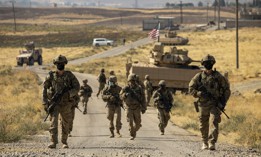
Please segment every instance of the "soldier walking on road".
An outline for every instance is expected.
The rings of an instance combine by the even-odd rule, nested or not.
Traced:
[[[98,97],[100,93],[104,88],[106,83],[106,77],[104,73],[106,71],[103,69],[101,69],[101,71],[99,75],[98,75],[99,89],[97,94],[95,95]]]
[[[145,75],[144,87],[145,89],[146,105],[147,106],[149,106],[151,97],[152,96],[153,88],[152,84],[150,80],[149,75]]]
[[[55,71],[50,71],[45,80],[43,84],[43,104],[46,111],[47,111],[49,103],[48,97],[47,94],[47,89],[52,89],[52,95],[53,95],[58,92],[63,91],[67,89],[65,93],[63,95],[60,102],[54,107],[53,111],[49,112],[51,117],[51,125],[49,130],[51,137],[51,144],[47,147],[52,148],[56,148],[56,144],[58,143],[58,119],[59,113],[61,117],[62,133],[61,137],[61,141],[63,144],[63,148],[68,148],[67,140],[70,129],[70,124],[72,121],[72,107],[74,104],[74,97],[78,94],[80,86],[78,81],[74,74],[70,71],[64,71],[65,65],[68,62],[65,56],[60,55],[54,59],[53,62],[55,66],[56,64],[57,70]]]
[[[120,130],[122,128],[121,117],[121,113],[122,101],[120,98],[119,94],[122,88],[121,87],[117,85],[117,78],[114,76],[110,76],[108,82],[108,84],[103,91],[102,95],[102,99],[106,102],[107,102],[107,118],[110,122],[110,126],[109,127],[111,134],[110,138],[113,138],[114,136],[114,129],[115,129],[113,121],[114,121],[114,114],[117,114],[116,121],[116,133],[117,133],[119,137],[121,137]]]
[[[159,83],[159,87],[153,94],[154,105],[157,107],[158,113],[158,118],[160,122],[159,125],[159,129],[161,133],[161,135],[164,135],[164,132],[170,118],[170,112],[173,105],[173,97],[171,92],[166,88],[166,84],[164,80],[161,80]]]
[[[87,84],[88,82],[88,81],[86,78],[84,81],[83,79],[83,84],[80,88],[80,97],[82,97],[82,102],[84,109],[83,114],[87,114],[87,105],[88,101],[91,96],[93,91],[91,87]]]
[[[136,132],[140,129],[141,125],[141,112],[143,115],[146,111],[146,107],[144,91],[143,90],[136,82],[135,74],[130,74],[128,77],[128,85],[123,88],[120,94],[122,99],[126,105],[126,108],[127,120],[129,124],[129,129],[131,138],[130,139],[130,140],[134,140],[136,136]]]
[[[205,67],[204,71],[197,74],[193,77],[189,84],[189,91],[194,97],[198,98],[196,105],[200,106],[199,107],[199,113],[200,129],[203,143],[202,147],[203,151],[205,149],[215,150],[215,143],[217,142],[219,130],[219,126],[218,126],[221,121],[221,112],[219,111],[224,111],[225,106],[229,98],[231,93],[229,84],[227,79],[223,76],[216,70],[212,70],[213,66],[216,62],[214,56],[208,55],[201,60],[201,64]],[[210,123],[213,130],[209,132],[209,119],[211,116],[211,121]],[[197,106],[196,109],[197,111]]]

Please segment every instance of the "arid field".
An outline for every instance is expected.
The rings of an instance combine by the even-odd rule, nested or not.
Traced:
[[[174,15],[178,16],[178,11],[147,10],[117,9],[69,9],[33,9],[28,12],[21,8],[17,10],[18,14],[17,21],[17,32],[13,34],[12,15],[9,9],[4,8],[0,9],[0,28],[0,73],[1,77],[0,84],[1,89],[0,100],[0,142],[12,141],[16,141],[25,135],[35,134],[47,128],[45,127],[39,127],[44,114],[41,105],[41,84],[35,74],[26,70],[17,72],[11,69],[16,66],[16,57],[19,51],[23,49],[23,44],[30,41],[34,41],[37,47],[41,47],[43,51],[44,64],[52,63],[52,59],[59,54],[67,56],[69,60],[89,56],[112,48],[114,47],[95,47],[91,46],[93,37],[104,37],[112,39],[116,42],[116,46],[121,44],[122,38],[126,38],[128,43],[142,38],[146,38],[148,32],[141,32],[141,19],[151,18],[158,14],[167,16]],[[243,28],[239,30],[239,46],[240,68],[236,70],[235,33],[234,29],[214,31],[198,32],[192,31],[182,32],[177,35],[189,38],[189,46],[179,46],[179,48],[189,49],[189,56],[195,60],[200,60],[204,55],[209,54],[214,55],[216,59],[215,69],[222,72],[228,72],[231,85],[233,87],[243,82],[247,82],[254,79],[260,80],[261,74],[261,50],[261,28]],[[232,119],[228,120],[222,115],[221,131],[221,135],[220,139],[225,142],[258,148],[261,148],[261,117],[260,106],[261,94],[255,94],[252,90],[238,95],[232,95],[227,105],[226,111]],[[126,84],[126,75],[125,64],[128,57],[131,57],[133,61],[148,62],[148,54],[153,45],[152,43],[129,51],[125,54],[115,57],[107,59],[100,59],[91,61],[80,66],[69,66],[68,69],[75,71],[97,75],[101,68],[106,68],[106,75],[109,70],[114,70],[121,85]],[[172,119],[173,123],[194,133],[199,135],[197,115],[193,106],[193,97],[186,95],[178,94],[174,96],[175,102],[175,106],[172,111]],[[198,23],[205,23],[205,11],[185,10],[185,21],[189,24],[194,23],[194,20],[198,18]],[[230,12],[222,12],[222,18],[233,18],[234,14]],[[25,121],[30,124],[35,124],[32,126],[25,125]],[[191,18],[186,18],[191,16],[191,14],[195,15]],[[22,130],[18,135],[17,130]]]

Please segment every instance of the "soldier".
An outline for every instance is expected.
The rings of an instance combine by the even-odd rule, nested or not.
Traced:
[[[170,112],[173,105],[173,100],[172,93],[166,88],[166,84],[164,80],[161,80],[159,83],[159,87],[153,94],[154,106],[156,106],[158,110],[158,117],[160,122],[159,125],[159,129],[161,133],[161,135],[164,135],[164,130],[166,127],[170,118]]]
[[[84,81],[83,79],[83,84],[80,88],[80,97],[82,97],[82,102],[84,109],[83,114],[87,114],[87,105],[88,101],[91,96],[93,91],[91,87],[87,84],[88,82],[88,81],[86,78]]]
[[[95,95],[98,97],[100,93],[103,89],[105,87],[106,81],[106,77],[104,73],[106,71],[103,69],[101,69],[101,73],[98,75],[99,89],[97,94]]]
[[[135,74],[130,74],[128,77],[128,85],[126,86],[122,89],[120,94],[123,101],[125,102],[126,106],[127,121],[129,122],[129,126],[130,136],[131,136],[130,140],[134,140],[135,136],[136,138],[136,133],[139,129],[141,126],[141,112],[143,115],[146,111],[146,106],[144,92],[141,87],[136,82]],[[134,124],[135,122],[135,126]]]
[[[78,108],[78,104],[80,100],[80,98],[78,94],[74,96],[72,100],[73,100],[72,110],[71,108],[72,114],[71,112],[72,116],[72,117],[69,128],[69,133],[68,137],[71,137],[72,136],[71,133],[73,129],[73,123],[75,116],[75,109]]]
[[[114,129],[115,129],[113,121],[114,119],[114,114],[117,114],[116,121],[116,133],[117,133],[119,137],[121,137],[120,130],[122,126],[121,119],[121,112],[122,102],[120,98],[119,94],[122,88],[121,87],[117,85],[117,80],[115,76],[110,76],[108,82],[108,84],[103,91],[102,95],[102,99],[107,103],[106,107],[107,105],[108,110],[107,114],[107,118],[110,122],[110,126],[109,127],[111,134],[110,138],[113,138],[114,136]]]
[[[152,95],[153,89],[153,87],[149,77],[149,75],[145,75],[144,87],[145,89],[146,103],[147,106],[149,106],[150,100]]]
[[[215,143],[217,142],[219,129],[218,126],[221,121],[221,110],[223,111],[228,100],[230,96],[230,87],[227,79],[223,76],[216,70],[212,70],[213,66],[216,62],[214,56],[208,55],[201,60],[201,64],[205,67],[204,71],[197,74],[193,77],[189,84],[189,90],[190,94],[199,99],[196,104],[198,104],[199,108],[199,113],[200,129],[203,143],[202,148],[204,150],[206,149],[215,150]],[[211,115],[211,123],[213,129],[209,134],[209,119]]]
[[[53,61],[54,65],[56,65],[57,69],[56,71],[50,71],[45,80],[43,84],[43,104],[46,111],[48,108],[49,102],[47,94],[47,89],[52,89],[53,93],[59,92],[65,89],[66,89],[67,92],[63,95],[61,100],[60,103],[55,106],[54,110],[50,113],[51,119],[51,125],[49,130],[51,137],[51,144],[47,147],[52,148],[56,148],[56,144],[58,143],[58,115],[60,114],[61,118],[62,130],[61,141],[63,144],[63,148],[68,148],[67,140],[70,129],[70,124],[72,121],[72,107],[74,104],[74,98],[78,93],[80,86],[78,81],[74,74],[72,72],[64,70],[65,66],[68,62],[65,56],[59,55]]]

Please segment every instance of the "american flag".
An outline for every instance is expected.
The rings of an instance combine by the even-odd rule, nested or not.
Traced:
[[[160,35],[159,32],[160,28],[160,24],[159,22],[157,30],[155,27],[152,31],[151,30],[148,34],[150,39],[156,40],[159,36]]]

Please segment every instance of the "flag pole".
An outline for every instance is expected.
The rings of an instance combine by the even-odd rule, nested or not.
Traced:
[[[158,22],[158,31],[160,31],[160,22]],[[158,43],[160,40],[160,33],[158,36]]]

